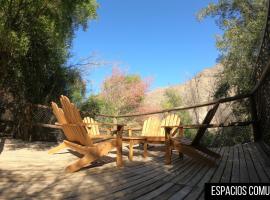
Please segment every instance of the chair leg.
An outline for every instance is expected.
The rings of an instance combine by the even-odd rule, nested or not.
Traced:
[[[147,158],[148,154],[147,149],[148,145],[146,141],[144,144],[144,150],[143,157],[146,158]]]
[[[170,146],[166,146],[165,155],[165,163],[166,165],[170,165],[171,164],[172,156],[172,147]]]
[[[57,146],[53,148],[48,151],[48,154],[53,154],[67,147],[68,146],[64,143],[62,143]]]
[[[179,159],[183,160],[184,156],[182,152],[179,151],[179,156],[178,154],[179,158]]]
[[[84,157],[78,160],[66,167],[65,171],[70,173],[75,172],[86,166],[92,162],[93,161],[99,158],[99,156],[94,155],[91,153],[87,153],[89,154],[85,154]]]

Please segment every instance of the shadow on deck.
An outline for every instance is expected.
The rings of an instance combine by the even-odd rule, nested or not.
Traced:
[[[164,165],[164,153],[155,151],[149,151],[153,155],[145,160],[141,157],[142,152],[137,149],[133,162],[127,161],[127,154],[128,148],[124,148],[124,155],[125,167],[118,169],[115,164],[114,159],[115,155],[111,154],[103,160],[95,167],[89,167],[73,174],[64,174],[64,167],[69,163],[75,160],[74,156],[66,151],[53,155],[48,155],[46,151],[36,151],[36,148],[15,148],[9,142],[0,156],[0,194],[1,198],[6,199],[22,198],[27,199],[31,198],[62,199],[66,198],[83,199],[188,199],[203,199],[204,195],[203,191],[205,182],[270,182],[270,166],[265,160],[269,159],[269,147],[254,143],[238,145],[231,147],[224,147],[214,150],[222,155],[222,157],[215,168],[210,168],[185,156],[183,160],[178,159],[177,155],[174,155],[173,164],[168,166]],[[38,149],[45,149],[52,145],[45,144]]]

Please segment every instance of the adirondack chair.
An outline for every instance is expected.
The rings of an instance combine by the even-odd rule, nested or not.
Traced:
[[[96,121],[92,118],[88,117],[85,117],[82,122],[86,124],[86,129],[88,133],[91,137],[91,138],[96,139],[103,139],[110,135],[111,135],[112,131],[111,128],[106,127],[99,127],[99,125],[104,125],[107,123],[100,123]],[[101,134],[100,131],[101,131],[105,132],[106,130],[107,135]],[[114,124],[109,124],[110,125],[112,126]],[[107,124],[108,126],[108,122]]]
[[[56,117],[58,121],[58,125],[60,125],[67,139],[63,141],[60,145],[50,150],[49,153],[54,153],[64,148],[69,148],[83,155],[83,157],[66,167],[66,172],[75,172],[88,165],[92,162],[96,160],[109,153],[113,148],[117,148],[117,153],[116,162],[118,167],[122,166],[122,142],[121,133],[123,129],[123,126],[117,124],[117,138],[112,138],[104,142],[94,143],[91,137],[88,133],[86,127],[87,126],[83,121],[78,110],[74,104],[70,102],[68,98],[64,96],[61,96],[60,100],[62,107],[62,109],[58,107],[56,103],[52,102],[52,106],[53,112]]]
[[[157,132],[151,131],[154,129],[150,127],[152,126],[147,126],[145,131],[144,135],[146,138],[144,145],[144,156],[147,157],[147,152],[148,144],[165,144],[165,130],[163,126],[178,126],[180,125],[180,117],[176,114],[170,114],[163,118],[160,124],[158,126],[158,123],[152,123],[153,125],[157,125],[159,130]],[[175,127],[173,129],[172,127],[171,133],[174,133],[174,137],[175,136],[177,132],[176,131],[177,128]],[[181,132],[183,130],[181,129],[177,129]],[[181,134],[180,132],[179,134]]]
[[[95,136],[99,136],[100,134],[98,123],[98,122],[94,120],[95,119],[89,117],[85,117],[83,120],[83,121],[86,125],[86,129],[89,135],[93,137]]]
[[[130,151],[129,149],[130,155],[129,154],[130,160],[132,160],[133,150],[133,146],[134,144],[143,143],[144,147],[144,151],[143,156],[147,158],[148,152],[148,144],[164,144],[165,142],[165,129],[161,126],[176,126],[178,127],[180,124],[180,119],[178,115],[174,114],[169,114],[171,115],[166,116],[161,122],[159,118],[154,117],[150,117],[146,120],[144,122],[141,136],[136,137],[132,137],[132,130],[141,130],[139,129],[129,129],[129,137],[124,139],[129,141],[130,143],[129,148],[130,146]],[[173,129],[170,131],[175,132],[177,128],[173,128]],[[181,131],[183,130],[179,129],[177,130]]]
[[[175,137],[171,137],[170,133],[171,133],[173,128],[180,128],[166,125],[162,127],[164,127],[166,132],[166,163],[169,164],[171,163],[172,149],[175,149],[179,151],[179,153],[182,153],[195,159],[205,163],[208,165],[213,166],[215,165],[215,160],[221,157],[220,156],[220,155],[201,145],[200,142],[207,128],[207,126],[203,126],[199,128],[196,135],[193,140],[187,139],[180,135],[181,136]],[[215,104],[212,109],[209,110],[202,124],[206,125],[210,124],[218,108],[219,104]]]

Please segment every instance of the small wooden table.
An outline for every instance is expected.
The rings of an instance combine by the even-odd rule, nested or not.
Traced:
[[[131,136],[127,137],[122,137],[123,142],[128,142],[129,144],[129,160],[132,161],[133,159],[133,145],[138,144],[144,143],[144,145],[147,145],[146,141],[146,137],[142,136]],[[146,157],[147,157],[147,152],[144,151],[144,152],[143,156]]]

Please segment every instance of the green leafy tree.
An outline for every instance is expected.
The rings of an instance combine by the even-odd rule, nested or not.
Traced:
[[[80,109],[81,107],[81,112],[82,110],[85,116],[93,117],[91,118],[95,117],[95,114],[99,114],[103,108],[105,103],[98,95],[90,95],[87,100],[82,103]]]
[[[164,94],[165,98],[161,103],[162,108],[165,109],[169,109],[181,106],[183,106],[183,102],[181,97],[179,93],[175,89],[171,88],[167,88],[169,89],[166,89]],[[186,124],[184,125],[190,124],[192,123],[192,119],[188,111],[178,111],[175,113],[179,114],[181,120],[181,124]],[[194,134],[194,131],[190,129],[186,129],[184,132],[185,136],[189,138],[192,138]]]
[[[66,67],[66,62],[69,56],[69,48],[75,31],[80,25],[87,29],[87,21],[96,17],[96,4],[94,0],[71,1],[54,1],[32,0],[4,0],[0,2],[0,52],[1,60],[0,64],[1,70],[0,85],[11,92],[21,96],[20,98],[32,103],[46,103],[53,99],[61,93],[68,91],[68,81],[71,75],[74,80],[74,72]]]
[[[29,115],[25,110],[29,103],[34,104],[47,104],[52,100],[57,100],[60,94],[65,94],[70,96],[79,101],[84,91],[84,87],[79,72],[74,68],[68,68],[67,61],[70,55],[69,50],[75,30],[81,26],[86,30],[88,21],[95,18],[97,5],[95,0],[87,0],[73,1],[69,0],[61,1],[57,0],[53,1],[35,0],[2,0],[0,3],[0,88],[14,97],[13,113],[19,119],[14,119],[23,130],[18,132],[23,132],[23,136],[18,136],[25,139],[29,139],[29,134],[25,130],[29,121],[26,116]]]
[[[232,92],[238,94],[246,93],[250,91],[254,84],[252,79],[252,75],[257,56],[258,55],[266,18],[267,10],[267,0],[220,0],[216,3],[211,3],[199,12],[198,17],[201,20],[208,16],[216,18],[217,25],[223,30],[223,35],[217,36],[216,45],[220,53],[219,60],[224,67],[224,70],[219,81],[219,86],[214,96],[218,98],[226,96]],[[250,127],[245,127],[241,128],[242,132],[241,136],[238,135],[234,137],[233,134],[228,134],[228,132],[239,132],[240,128],[234,127],[221,132],[223,135],[226,134],[232,137],[218,137],[223,139],[217,141],[222,145],[225,141],[229,144],[234,144],[238,141],[245,142],[251,140],[251,131]],[[245,120],[250,117],[247,111],[249,107],[247,100],[240,103],[236,103],[232,105],[233,112],[233,116],[239,120]]]
[[[199,12],[198,17],[201,20],[208,16],[216,18],[216,22],[222,31],[223,29],[223,35],[217,36],[216,45],[220,52],[219,61],[223,64],[224,68],[221,78],[219,82],[219,86],[215,96],[220,97],[228,95],[228,92],[232,90],[237,93],[245,93],[251,90],[253,84],[251,75],[256,58],[259,49],[265,22],[267,6],[266,5],[267,0],[220,0],[216,3],[211,3]]]

